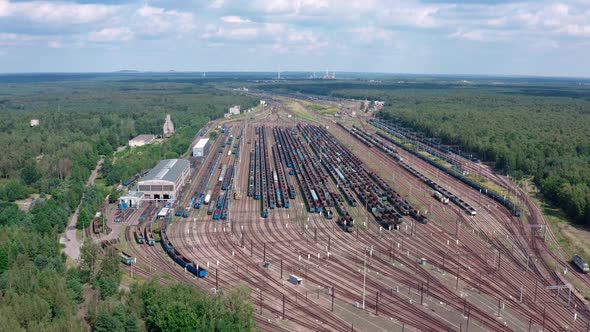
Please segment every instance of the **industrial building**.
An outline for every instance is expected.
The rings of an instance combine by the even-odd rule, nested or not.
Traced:
[[[193,156],[196,157],[204,157],[208,151],[209,145],[209,138],[201,138],[193,148]]]
[[[170,114],[166,114],[166,118],[163,127],[163,137],[167,138],[171,136],[175,133],[174,125],[171,119]]]
[[[128,143],[130,147],[135,147],[150,144],[155,140],[155,135],[145,134],[143,135],[139,135],[134,138],[130,139]]]
[[[240,113],[240,105],[236,105],[234,106],[229,108],[228,113],[231,115],[239,115]]]
[[[190,175],[190,161],[183,159],[169,159],[161,161],[140,180],[138,184],[138,191],[143,192],[145,199],[162,199],[166,200],[171,199],[176,199],[178,193],[184,184],[188,183]]]
[[[133,208],[139,208],[141,204],[144,193],[139,191],[128,191],[120,197],[118,206],[120,209]]]

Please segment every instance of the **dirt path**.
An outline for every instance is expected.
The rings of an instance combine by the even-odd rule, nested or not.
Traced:
[[[68,225],[65,234],[60,238],[60,242],[66,246],[62,251],[68,256],[74,260],[77,261],[80,255],[80,243],[76,237],[76,226],[78,218],[80,205],[79,204],[72,216]],[[97,163],[95,168],[91,174],[87,182],[87,186],[93,185],[98,175],[98,172],[102,165],[105,159],[100,159]]]

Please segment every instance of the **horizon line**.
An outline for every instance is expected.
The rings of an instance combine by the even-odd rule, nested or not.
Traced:
[[[122,69],[124,70],[104,71],[50,71],[28,72],[0,72],[0,76],[19,75],[40,75],[63,74],[186,74],[221,73],[231,73],[274,74],[278,71],[249,71],[241,70],[225,71],[221,70],[203,71],[190,70],[185,71],[179,70],[133,70]],[[542,78],[565,79],[581,79],[588,80],[590,77],[580,76],[564,76],[542,75],[520,74],[491,74],[459,73],[455,74],[447,73],[415,73],[393,72],[357,71],[334,71],[332,72],[343,74],[367,74],[390,75],[428,76],[474,77],[505,78]],[[288,70],[286,71],[281,71],[281,74],[298,73],[322,73],[321,71],[305,70]],[[317,77],[321,78],[321,74]]]

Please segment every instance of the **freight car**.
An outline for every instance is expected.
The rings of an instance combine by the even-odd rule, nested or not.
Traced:
[[[208,215],[212,215],[214,210],[215,210],[216,205],[215,202],[217,201],[213,200],[212,200],[209,205],[207,212]]]
[[[210,189],[205,196],[203,204],[208,205],[210,203],[212,192]]]
[[[350,233],[353,231],[353,225],[343,217],[340,217],[337,222],[337,223],[345,232]]]
[[[433,197],[434,197],[440,201],[441,202],[445,204],[449,204],[449,198],[444,196],[444,195],[437,191],[434,191],[433,193]]]
[[[120,252],[119,254],[121,259],[121,262],[127,265],[130,265],[136,263],[136,258],[129,255],[124,252]]]
[[[92,222],[93,233],[96,234],[100,234],[101,231],[99,223],[99,218],[94,218]]]
[[[139,226],[136,226],[134,229],[134,237],[136,241],[138,244],[142,244],[145,243],[145,239],[141,230]]]
[[[128,186],[134,182],[134,181],[140,177],[140,175],[141,174],[137,173],[124,181],[123,184],[124,186]]]
[[[150,246],[154,246],[155,244],[155,240],[152,233],[151,226],[152,225],[147,225],[145,228],[145,239],[147,239],[147,244]]]
[[[196,203],[192,206],[196,209],[200,209],[200,208],[203,203],[204,198],[204,194],[202,193],[201,193],[195,202]]]

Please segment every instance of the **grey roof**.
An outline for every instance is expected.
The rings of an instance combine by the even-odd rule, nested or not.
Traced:
[[[127,191],[125,194],[121,195],[121,198],[142,198],[144,194],[143,192],[137,191]]]
[[[164,181],[175,182],[182,174],[183,170],[190,167],[190,161],[183,159],[168,159],[161,161],[142,178],[140,182],[144,181],[153,180],[160,180]]]
[[[131,141],[138,141],[136,142],[143,141],[150,141],[154,139],[155,137],[155,135],[149,134],[141,134],[143,135],[139,135],[131,139]]]

